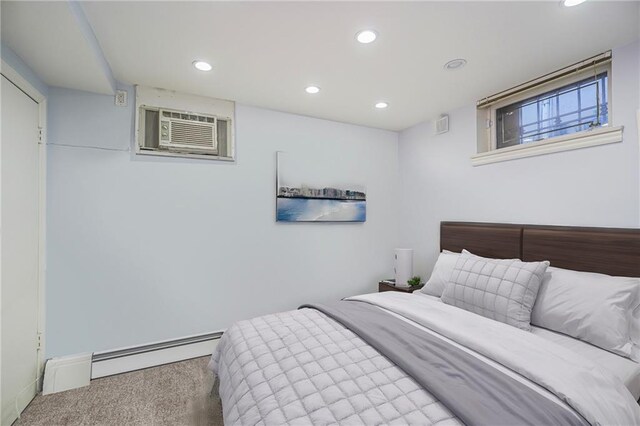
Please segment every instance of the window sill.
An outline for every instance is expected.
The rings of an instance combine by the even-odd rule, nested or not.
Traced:
[[[471,157],[471,164],[475,166],[547,154],[613,143],[622,142],[623,126],[616,127],[606,127],[571,135],[563,136],[542,141],[505,148],[476,154]]]
[[[214,155],[204,154],[183,153],[170,151],[164,151],[148,149],[138,149],[136,152],[137,155],[154,156],[163,157],[178,158],[199,159],[216,161],[233,162],[236,160],[231,157],[223,157]]]

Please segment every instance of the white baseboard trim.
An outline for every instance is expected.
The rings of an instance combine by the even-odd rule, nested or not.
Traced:
[[[124,349],[94,353],[92,361],[91,379],[99,378],[161,365],[185,360],[212,354],[223,332],[215,332],[190,337],[131,347]]]

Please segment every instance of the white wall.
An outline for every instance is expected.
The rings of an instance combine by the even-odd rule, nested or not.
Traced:
[[[375,291],[378,279],[388,276],[392,270],[392,250],[398,241],[395,210],[398,180],[397,133],[389,132],[238,105],[236,111],[237,161],[236,165],[207,161],[136,157],[130,153],[133,108],[116,108],[111,97],[51,87],[49,95],[48,255],[47,292],[47,356],[58,356],[87,351],[97,351],[222,329],[236,320],[293,308],[304,302],[335,300],[351,294]],[[281,150],[318,159],[330,177],[333,168],[349,169],[354,181],[367,185],[367,221],[363,224],[284,224],[275,222],[275,152]]]
[[[612,75],[613,125],[624,125],[624,141],[620,143],[498,163],[475,167],[471,166],[470,157],[476,151],[476,109],[472,104],[450,113],[451,131],[446,134],[434,137],[432,123],[421,124],[401,132],[399,146],[401,205],[399,220],[401,245],[415,249],[414,264],[417,272],[427,277],[437,257],[439,245],[439,222],[447,220],[623,227],[640,227],[640,174],[638,136],[636,124],[636,111],[639,107],[640,43],[637,43],[614,50]]]
[[[108,349],[222,329],[238,319],[294,308],[304,302],[333,300],[350,294],[375,291],[376,281],[392,272],[392,249],[398,245],[415,248],[416,272],[426,277],[437,257],[440,220],[451,220],[640,227],[640,156],[635,113],[639,108],[640,43],[613,50],[613,124],[626,126],[622,143],[474,167],[469,163],[476,146],[476,117],[474,104],[451,112],[451,132],[435,137],[429,122],[398,134],[238,105],[236,115],[238,164],[142,157],[131,154],[133,108],[115,108],[112,97],[56,88],[49,88],[47,335],[47,357]],[[363,224],[284,224],[275,222],[275,153],[278,149],[318,159],[328,172],[350,169],[355,183],[365,183],[368,194],[367,222]]]

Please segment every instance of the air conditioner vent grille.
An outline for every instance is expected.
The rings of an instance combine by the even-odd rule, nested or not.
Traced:
[[[190,121],[196,121],[201,122],[214,123],[214,118],[206,116],[199,115],[172,111],[162,110],[162,114],[164,118],[172,118]]]
[[[216,149],[214,133],[214,128],[209,125],[201,125],[193,123],[186,123],[175,121],[171,122],[171,144],[206,148],[211,149]]]

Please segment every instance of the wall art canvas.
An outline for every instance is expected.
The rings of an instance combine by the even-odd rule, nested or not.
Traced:
[[[277,177],[276,220],[280,222],[366,222],[366,193],[364,187],[355,183],[344,182],[339,176],[349,173],[340,173],[341,169],[338,164],[328,164],[318,160],[298,159],[291,153],[277,152]]]

